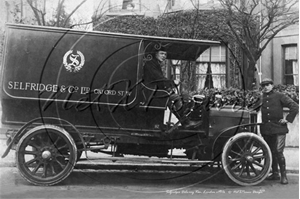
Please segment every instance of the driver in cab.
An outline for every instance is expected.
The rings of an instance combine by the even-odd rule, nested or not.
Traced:
[[[152,54],[152,59],[146,61],[144,65],[144,82],[146,85],[150,85],[155,86],[156,89],[166,90],[170,93],[168,106],[169,108],[172,112],[178,119],[185,128],[195,128],[201,124],[201,120],[200,122],[191,121],[188,117],[184,117],[185,115],[184,114],[185,110],[183,100],[181,96],[174,92],[174,88],[179,84],[179,82],[175,80],[175,81],[168,79],[165,77],[162,70],[163,64],[167,57],[167,53],[166,49],[162,46],[161,48],[155,50],[154,55],[154,57]]]

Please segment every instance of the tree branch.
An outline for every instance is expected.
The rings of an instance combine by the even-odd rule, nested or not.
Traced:
[[[73,14],[88,0],[84,0],[71,12],[65,20],[63,26],[61,27],[65,27],[68,21]]]
[[[40,17],[38,13],[39,10],[35,7],[34,8],[32,0],[27,0],[27,2],[31,8],[33,12],[38,23],[38,25],[42,25]]]
[[[58,1],[57,12],[57,19],[56,26],[59,27],[60,23],[60,19],[61,13],[63,6],[65,0],[59,1],[61,0]]]

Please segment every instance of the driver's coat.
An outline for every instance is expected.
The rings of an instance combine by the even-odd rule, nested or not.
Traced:
[[[174,86],[174,85],[173,81],[168,79],[164,76],[162,71],[161,66],[158,60],[154,58],[144,64],[144,73],[143,80],[146,85],[152,87],[159,89],[169,90],[173,88]]]

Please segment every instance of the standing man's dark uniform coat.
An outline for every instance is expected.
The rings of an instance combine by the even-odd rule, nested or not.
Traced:
[[[287,134],[288,132],[287,124],[280,124],[278,121],[283,118],[283,108],[285,107],[289,108],[289,113],[286,117],[286,120],[291,123],[295,120],[294,119],[298,113],[298,109],[299,109],[298,105],[290,98],[285,95],[285,94],[274,91],[269,92],[271,93],[265,93],[263,94],[261,110],[262,114],[262,120],[263,126],[262,124],[261,128],[262,135],[264,135]]]

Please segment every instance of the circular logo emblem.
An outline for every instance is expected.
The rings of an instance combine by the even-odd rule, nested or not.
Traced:
[[[66,52],[63,58],[63,63],[67,71],[72,72],[78,72],[83,66],[85,62],[85,60],[84,56],[80,51],[76,51],[76,55],[74,52],[73,54],[73,50],[68,50],[70,51]]]

